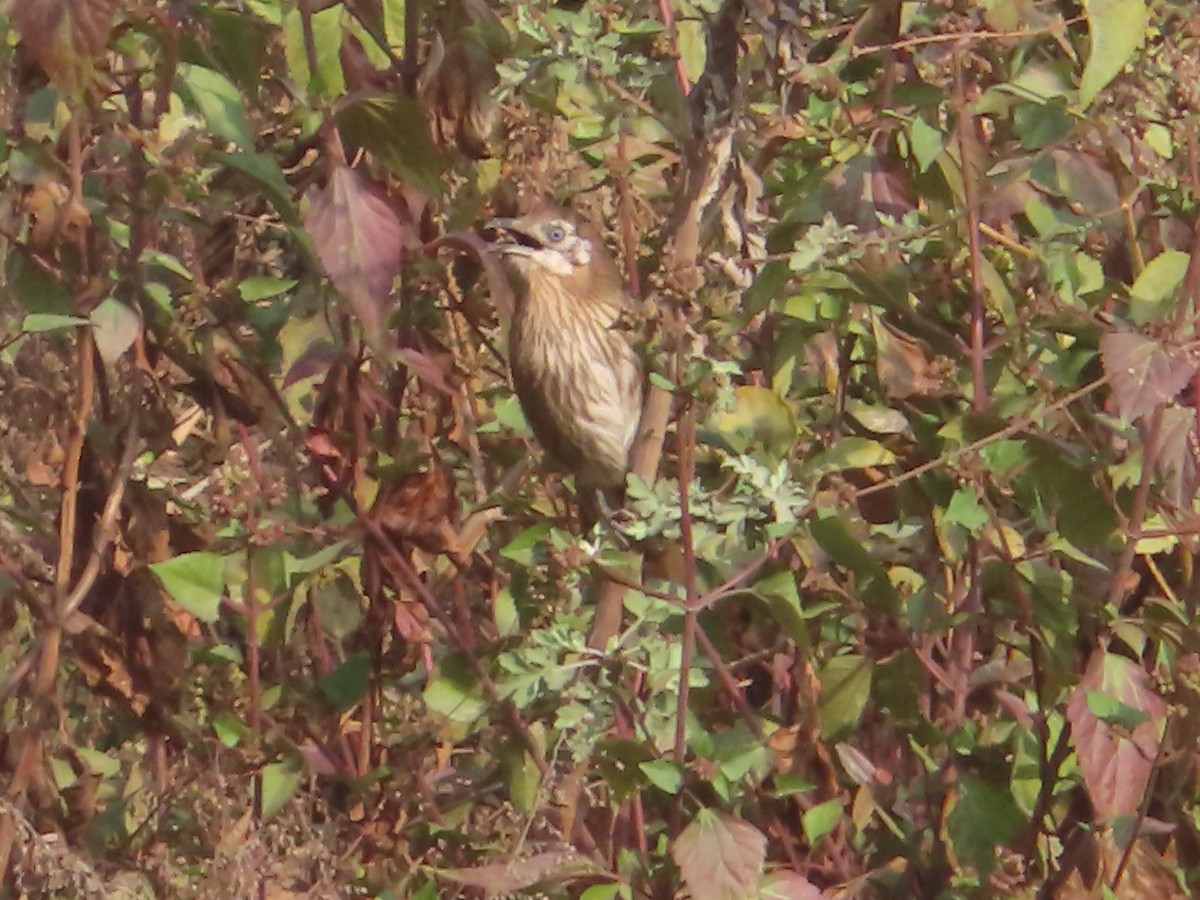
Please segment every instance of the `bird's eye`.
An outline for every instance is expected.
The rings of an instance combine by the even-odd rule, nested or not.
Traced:
[[[545,231],[545,236],[547,241],[552,244],[557,244],[565,238],[566,232],[564,227],[558,224],[554,224],[547,227]]]

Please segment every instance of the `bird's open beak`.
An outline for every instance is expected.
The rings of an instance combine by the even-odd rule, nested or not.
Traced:
[[[483,230],[483,237],[497,250],[517,254],[543,248],[542,243],[525,229],[520,219],[508,218],[493,218],[486,223]]]

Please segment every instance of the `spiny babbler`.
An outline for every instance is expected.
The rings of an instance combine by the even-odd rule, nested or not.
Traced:
[[[499,253],[513,276],[516,300],[509,338],[509,356],[514,385],[523,411],[542,447],[558,467],[575,475],[582,519],[586,529],[598,519],[604,500],[613,501],[623,484],[642,409],[643,381],[640,360],[618,320],[622,312],[633,308],[619,271],[595,228],[558,206],[544,200],[517,219],[495,219],[488,223],[493,249]]]

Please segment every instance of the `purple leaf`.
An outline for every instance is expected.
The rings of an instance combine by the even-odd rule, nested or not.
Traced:
[[[317,254],[335,286],[349,302],[351,309],[360,322],[368,341],[377,348],[382,345],[385,306],[394,279],[399,273],[404,241],[405,226],[379,190],[368,183],[349,167],[341,166],[334,171],[327,186],[313,196],[304,224],[312,239]]]
[[[1068,701],[1067,714],[1084,782],[1100,822],[1111,823],[1116,817],[1137,815],[1156,760],[1166,713],[1166,702],[1148,686],[1149,677],[1146,671],[1128,658],[1109,653],[1096,653]],[[1093,710],[1099,697],[1114,705],[1114,715],[1137,716],[1141,721],[1113,727]]]
[[[1119,416],[1127,422],[1133,422],[1152,412],[1161,405],[1173,399],[1191,379],[1197,368],[1195,360],[1184,350],[1160,343],[1144,335],[1129,331],[1118,331],[1106,335],[1101,339],[1100,348],[1104,369],[1110,378]]]

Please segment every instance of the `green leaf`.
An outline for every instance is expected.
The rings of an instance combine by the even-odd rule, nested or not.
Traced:
[[[32,313],[25,316],[22,322],[21,329],[23,333],[35,333],[69,329],[88,324],[90,320],[74,316],[51,314]]]
[[[1095,716],[1108,724],[1130,729],[1150,720],[1149,714],[1126,704],[1108,694],[1093,690],[1086,690],[1086,706]]]
[[[1175,250],[1167,250],[1154,257],[1140,273],[1130,289],[1130,319],[1136,324],[1145,324],[1156,320],[1173,309],[1179,289],[1183,283],[1190,257],[1188,253]]]
[[[342,553],[351,542],[344,540],[335,542],[304,557],[297,557],[286,550],[283,555],[283,569],[285,585],[291,587],[295,582],[295,576],[312,573],[318,571],[341,557]]]
[[[945,511],[944,518],[946,522],[960,525],[973,534],[977,534],[979,530],[987,523],[989,518],[987,510],[981,503],[975,491],[971,489],[963,488],[956,491]]]
[[[244,173],[254,179],[267,189],[267,195],[286,224],[293,226],[299,225],[300,217],[284,175],[277,162],[264,154],[246,152],[248,153],[223,153],[218,155],[219,159],[227,165]]]
[[[620,895],[623,885],[616,883],[595,885],[584,890],[580,895],[580,900],[616,900]]]
[[[253,132],[247,117],[241,94],[235,85],[221,73],[195,64],[183,62],[179,64],[176,71],[196,108],[214,134],[248,152],[254,152]]]
[[[284,54],[293,82],[308,95],[329,100],[341,96],[345,91],[345,79],[340,60],[340,52],[344,36],[345,10],[343,4],[336,4],[311,15],[313,44],[316,60],[316,72],[310,71],[302,17],[298,9],[290,8],[283,18]]]
[[[1055,101],[1039,104],[1028,104],[1018,107],[1013,114],[1013,122],[1014,130],[1026,150],[1040,149],[1055,143],[1068,134],[1075,125],[1075,121],[1068,111],[1066,103],[1061,101]]]
[[[871,658],[853,654],[832,657],[818,672],[818,680],[821,686],[819,717],[822,734],[827,740],[831,740],[858,724],[870,695],[873,667]]]
[[[341,710],[347,709],[364,697],[370,685],[371,655],[366,651],[359,651],[346,659],[335,669],[318,679],[319,686],[327,701],[335,708]]]
[[[845,404],[847,414],[851,416],[866,429],[877,434],[911,434],[911,426],[905,415],[898,410],[882,405],[870,404],[851,398]]]
[[[63,281],[35,262],[33,257],[15,244],[10,244],[6,252],[5,273],[8,291],[19,299],[24,308],[34,314],[68,315],[74,309],[74,299],[71,291]]]
[[[639,768],[651,783],[656,787],[669,794],[677,794],[683,783],[683,777],[681,771],[674,762],[664,759],[658,759],[640,763]]]
[[[858,469],[889,465],[895,462],[895,455],[878,441],[863,437],[851,436],[838,440],[833,446],[809,460],[805,467],[806,473],[815,476],[848,469]]]
[[[262,772],[262,816],[264,820],[272,818],[295,794],[302,780],[303,770],[297,762],[290,760],[266,765]]]
[[[1144,0],[1085,0],[1084,6],[1091,38],[1091,48],[1080,84],[1080,100],[1083,107],[1089,107],[1097,94],[1125,67],[1144,40],[1148,21],[1148,15]]]
[[[438,713],[455,722],[471,724],[479,720],[486,710],[487,705],[474,684],[465,683],[457,677],[451,677],[440,668],[427,685],[423,695],[425,703],[430,711]]]
[[[205,15],[212,30],[210,45],[222,68],[236,80],[240,89],[246,94],[252,96],[259,90],[266,41],[271,33],[263,24],[239,11],[235,12],[216,8],[214,3],[205,9]]]
[[[239,743],[250,735],[250,730],[241,720],[227,714],[222,713],[213,718],[212,725],[214,732],[221,743],[228,748],[236,747]]]
[[[786,455],[794,444],[797,436],[797,428],[794,413],[776,391],[765,387],[745,385],[733,389],[733,402],[728,408],[716,411],[710,416],[707,427],[722,439],[724,444],[736,453],[744,453],[754,445],[760,446],[774,457],[780,458]]]
[[[243,300],[247,302],[252,302],[277,296],[289,291],[297,285],[298,281],[294,279],[284,279],[271,276],[252,276],[241,281],[238,285],[238,291]]]
[[[870,552],[852,535],[843,520],[835,515],[811,521],[810,530],[815,540],[830,556],[833,561],[849,569],[855,574],[865,601],[873,607],[889,610],[899,609],[899,598],[889,579],[886,571]]]
[[[514,596],[510,588],[504,586],[497,594],[493,607],[493,617],[499,637],[510,637],[519,634],[521,623]]]
[[[71,764],[60,758],[55,757],[48,760],[50,770],[54,784],[60,791],[73,786],[78,782],[78,778]]]
[[[363,599],[360,589],[349,576],[339,570],[334,577],[314,579],[315,583],[310,588],[308,594],[309,602],[313,604],[325,630],[334,638],[339,640],[347,638],[361,624],[363,617]]]
[[[76,746],[74,751],[93,773],[106,777],[111,777],[119,773],[121,769],[121,762],[113,757],[110,753],[82,746]]]
[[[773,780],[773,788],[770,796],[781,798],[802,793],[808,793],[816,789],[816,785],[800,775],[789,775],[777,774]]]
[[[990,783],[972,774],[964,774],[961,779],[953,808],[947,817],[946,828],[959,859],[984,875],[994,868],[998,848],[1004,847],[1026,821],[1008,789]]]
[[[523,531],[499,552],[502,556],[524,566],[530,566],[545,554],[545,539],[551,530],[551,525],[547,523],[539,523]]]
[[[754,590],[766,600],[771,616],[781,626],[785,633],[803,646],[807,646],[809,640],[805,614],[796,581],[796,574],[789,570],[784,569],[771,575],[761,578],[754,586]]]
[[[164,588],[180,606],[201,622],[211,623],[217,620],[226,585],[226,559],[212,552],[195,552],[181,555],[165,561],[151,564],[149,568],[158,577]]]
[[[435,196],[442,192],[441,178],[446,164],[431,137],[424,110],[418,101],[395,94],[370,96],[338,111],[336,119],[340,131],[349,143],[363,147],[375,156],[382,165],[408,182]]]
[[[918,164],[919,172],[924,173],[929,169],[943,149],[944,136],[942,132],[928,124],[923,118],[916,117],[910,126],[909,135],[914,157]]]
[[[833,831],[844,818],[844,808],[843,801],[835,798],[819,804],[806,811],[802,816],[802,825],[807,842],[811,845],[816,843],[819,839]]]
[[[541,774],[533,759],[529,753],[514,746],[509,746],[500,754],[507,776],[507,784],[509,796],[514,805],[524,813],[532,813],[536,808],[541,785]]]
[[[147,266],[159,266],[187,281],[192,281],[193,273],[175,256],[164,251],[153,248],[147,248],[142,253],[139,259],[139,264]]]

